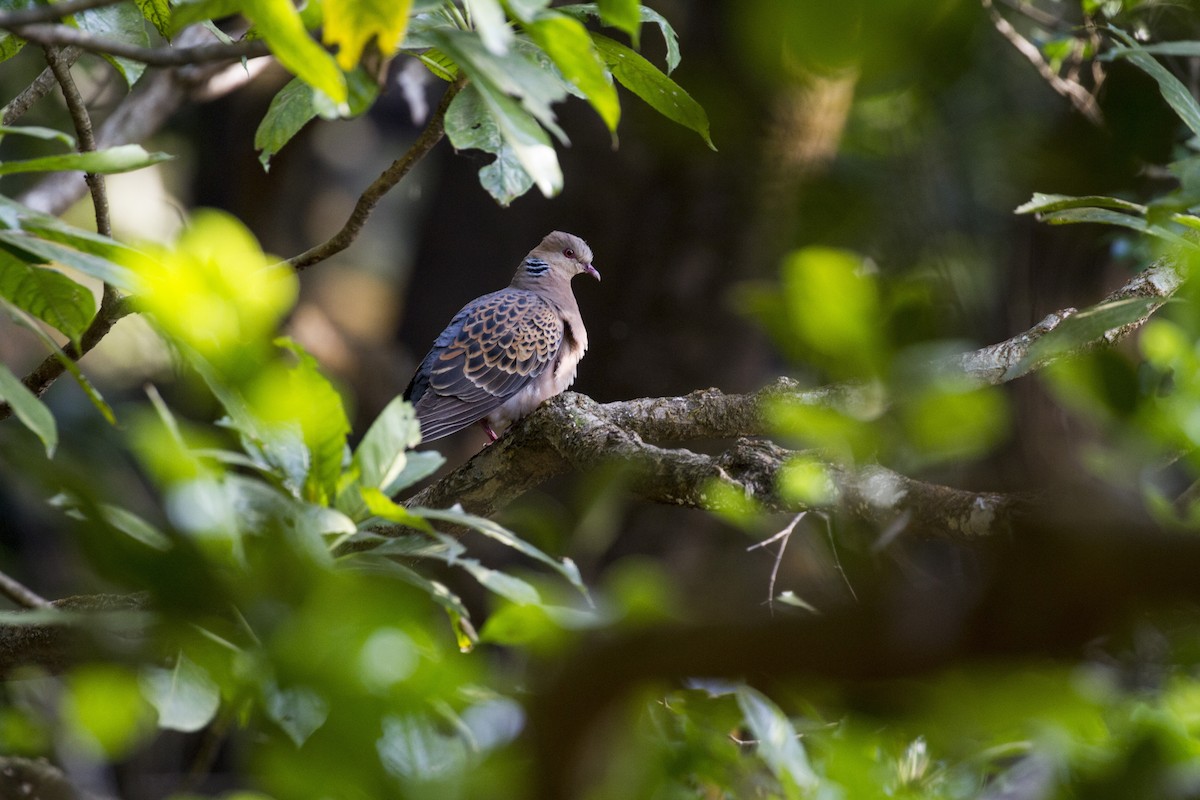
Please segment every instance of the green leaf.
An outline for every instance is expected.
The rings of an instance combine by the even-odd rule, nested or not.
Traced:
[[[220,706],[220,688],[204,669],[187,658],[180,652],[172,669],[144,668],[139,679],[142,693],[157,710],[159,728],[186,732],[201,731],[215,716]]]
[[[139,145],[130,144],[94,151],[39,157],[0,163],[0,175],[29,172],[42,172],[76,170],[97,174],[108,174],[126,172],[143,168],[173,158],[168,154],[159,152],[149,153]]]
[[[464,0],[464,4],[469,14],[472,25],[484,46],[495,55],[502,56],[507,53],[514,37],[499,0]]]
[[[379,50],[385,58],[390,57],[403,39],[408,23],[412,2],[408,0],[323,0],[324,40],[326,44],[338,46],[337,62],[341,69],[348,72],[358,65],[365,45],[374,38]]]
[[[133,0],[144,19],[150,22],[163,37],[169,39],[171,35],[171,9],[168,0]]]
[[[27,42],[25,40],[8,31],[0,31],[0,64],[18,54]]]
[[[375,487],[365,487],[359,490],[367,508],[373,515],[404,526],[428,532],[434,531],[429,522],[421,515],[415,514],[408,509],[392,500]]]
[[[387,558],[379,557],[370,552],[353,554],[349,557],[349,563],[359,569],[384,575],[401,580],[426,592],[433,601],[443,607],[452,621],[460,649],[465,652],[470,650],[476,639],[475,633],[469,624],[470,614],[462,600],[442,583],[425,577],[408,567]]]
[[[561,574],[586,597],[587,590],[581,578],[578,568],[570,558],[563,558],[561,562],[552,558],[536,547],[491,520],[464,512],[459,506],[446,510],[431,509],[422,507],[408,509],[413,513],[426,518],[470,527],[491,538],[511,548],[552,568]]]
[[[0,126],[0,135],[23,135],[49,141],[58,141],[72,149],[76,147],[76,141],[74,137],[56,129],[38,126]]]
[[[635,48],[639,46],[641,18],[639,0],[598,0],[598,7],[601,20],[606,24],[623,31],[629,35]]]
[[[541,604],[541,599],[539,593],[532,585],[525,581],[509,574],[485,566],[474,559],[462,559],[455,563],[466,570],[486,589],[512,602],[519,604]]]
[[[255,134],[254,147],[261,151],[259,158],[265,169],[269,166],[269,160],[311,120],[327,110],[328,102],[323,96],[306,83],[297,78],[292,80],[275,95]],[[360,67],[347,74],[349,94],[348,112],[350,116],[357,115],[368,109],[378,95],[379,85]]]
[[[71,16],[66,22],[94,36],[140,47],[149,46],[150,41],[141,12],[135,5],[123,2],[82,11]],[[115,67],[131,88],[146,70],[145,63],[127,58],[105,54],[103,57]]]
[[[445,118],[445,128],[452,144],[456,149],[477,149],[494,154],[497,158],[479,170],[480,184],[501,206],[507,206],[515,199],[525,194],[533,185],[533,179],[520,163],[516,152],[505,140],[480,91],[472,84],[468,84],[452,101]]]
[[[117,288],[129,291],[135,287],[135,280],[129,269],[106,258],[87,252],[83,252],[57,242],[37,237],[21,231],[0,230],[0,246],[16,250],[39,262],[57,262],[109,284]]]
[[[268,682],[263,688],[265,699],[264,706],[267,716],[279,725],[297,747],[302,746],[307,739],[326,722],[329,712],[329,704],[320,694],[309,688],[297,686],[281,690],[274,682]]]
[[[666,48],[666,56],[667,74],[673,72],[680,62],[681,58],[677,34],[673,27],[668,20],[655,10],[643,5],[639,5],[640,18],[643,23],[648,22],[658,26],[663,36]],[[600,17],[599,6],[595,3],[584,3],[556,7],[555,11],[568,14],[581,19],[588,17]]]
[[[1014,213],[1021,214],[1035,213],[1039,214],[1074,208],[1108,208],[1138,214],[1145,214],[1147,210],[1146,206],[1108,196],[1072,196],[1056,194],[1035,193],[1030,200],[1014,209]]]
[[[72,226],[53,216],[30,209],[11,199],[0,195],[0,229],[22,230],[53,242],[68,245],[78,250],[94,255],[111,262],[118,262],[132,252],[131,248],[101,234]],[[120,288],[128,288],[119,282],[109,281]]]
[[[601,34],[591,33],[592,37],[602,57],[616,79],[624,86],[656,110],[673,121],[698,133],[712,150],[717,150],[710,137],[708,118],[702,107],[682,88],[635,51]]]
[[[295,550],[308,556],[315,564],[328,567],[333,561],[323,536],[328,535],[350,535],[357,529],[353,521],[338,511],[298,499],[275,489],[260,480],[236,475],[228,475],[222,484],[228,493],[229,502],[237,516],[239,529],[247,535],[272,530],[282,533]]]
[[[309,35],[292,0],[245,0],[243,13],[252,20],[280,63],[298,77],[326,94],[334,103],[343,104],[348,101],[348,92],[344,76],[332,56]]]
[[[1142,319],[1164,301],[1157,297],[1133,297],[1097,305],[1068,317],[1032,344],[1017,364],[1009,369],[1006,378],[1014,378],[1026,374],[1033,368],[1099,339],[1111,331]]]
[[[176,0],[171,9],[171,16],[168,30],[163,34],[169,38],[187,26],[201,22],[218,19],[240,13],[243,5],[243,0]]]
[[[407,466],[408,456],[406,452],[420,441],[419,427],[412,405],[401,397],[395,397],[374,421],[355,450],[352,463],[359,469],[360,479],[365,486],[382,490],[390,497],[395,491],[387,491],[394,485]],[[396,486],[397,491],[406,486]]]
[[[524,26],[528,34],[552,59],[567,80],[571,81],[585,96],[611,131],[615,131],[620,118],[620,105],[616,90],[611,80],[606,66],[596,49],[586,28],[577,20],[565,15],[549,13]]]
[[[0,249],[0,294],[15,305],[62,332],[76,343],[97,312],[92,292],[59,272],[29,264]]]
[[[549,5],[549,0],[507,0],[506,6],[513,17],[523,23],[531,21],[537,17],[541,11]]]
[[[48,459],[52,458],[58,443],[58,435],[55,420],[49,409],[4,365],[0,363],[0,399],[8,403],[19,420],[42,441]]]
[[[68,357],[55,340],[37,323],[33,321],[22,311],[14,306],[6,300],[0,300],[13,321],[34,333],[72,376],[94,406],[110,424],[115,425],[117,420],[111,408],[83,373],[75,360]]]
[[[775,703],[759,692],[747,686],[740,686],[735,693],[738,705],[752,738],[757,742],[756,749],[758,754],[781,782],[794,789],[815,790],[818,780],[809,763],[798,733],[791,722]]]
[[[1133,38],[1121,30],[1110,25],[1109,30],[1113,35],[1124,43],[1125,47],[1115,48],[1111,53],[1112,58],[1125,58],[1148,74],[1158,83],[1160,92],[1163,97],[1195,135],[1200,136],[1200,106],[1187,87],[1164,66],[1151,55]]]

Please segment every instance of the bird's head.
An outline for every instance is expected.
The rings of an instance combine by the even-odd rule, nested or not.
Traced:
[[[513,282],[514,286],[532,287],[548,278],[553,278],[569,282],[571,278],[578,274],[585,273],[600,281],[600,274],[592,264],[593,253],[587,243],[577,236],[559,231],[554,231],[545,237],[539,245],[531,251],[522,263]]]

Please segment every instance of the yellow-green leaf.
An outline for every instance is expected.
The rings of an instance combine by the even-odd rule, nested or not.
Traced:
[[[336,62],[308,33],[292,0],[246,0],[243,11],[254,23],[282,65],[303,80],[326,94],[334,103],[343,104],[348,100],[348,91],[344,77]]]
[[[397,48],[406,31],[412,0],[324,0],[324,40],[326,44],[338,46],[337,63],[345,71],[351,70],[358,62],[367,43],[374,37],[379,50],[386,56],[390,56]]]

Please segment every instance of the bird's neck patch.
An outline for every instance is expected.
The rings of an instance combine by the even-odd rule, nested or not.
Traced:
[[[549,271],[550,267],[548,263],[541,259],[532,256],[526,258],[523,263],[524,272],[528,275],[534,277],[539,277],[544,275]]]

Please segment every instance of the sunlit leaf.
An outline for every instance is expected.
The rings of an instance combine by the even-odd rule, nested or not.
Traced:
[[[43,442],[48,459],[53,457],[58,441],[57,427],[52,412],[4,365],[0,363],[0,400],[9,404],[20,421]]]
[[[415,514],[403,506],[393,501],[376,488],[366,487],[361,489],[361,494],[371,514],[403,526],[425,531],[432,531],[430,524],[423,516]]]
[[[294,4],[289,0],[245,0],[242,10],[252,21],[282,65],[298,77],[326,94],[335,104],[347,103],[348,93],[344,77],[333,57],[309,35]]]
[[[601,34],[591,33],[592,38],[602,58],[617,81],[663,115],[700,135],[712,150],[717,150],[710,137],[709,124],[706,112],[686,91],[635,51]]]
[[[466,9],[470,15],[470,19],[484,46],[494,54],[502,56],[507,52],[513,39],[512,30],[508,25],[504,10],[499,0],[463,0]]]
[[[926,457],[946,459],[961,459],[981,456],[1004,440],[1010,429],[1009,409],[1001,392],[991,387],[973,389],[965,391],[953,386],[944,387],[935,383],[903,399],[902,413],[910,440],[919,453]]]
[[[405,487],[396,483],[406,468],[409,455],[407,451],[420,441],[419,427],[412,405],[400,396],[392,400],[376,418],[354,451],[354,463],[359,469],[362,482],[367,486],[383,490],[386,495],[395,494],[390,489],[395,485],[397,491]]]
[[[410,13],[411,0],[323,0],[324,31],[323,36],[326,45],[337,45],[337,63],[345,71],[350,71],[357,65],[366,44],[374,38],[379,51],[386,57],[390,57],[404,37]]]
[[[807,507],[819,507],[831,505],[838,497],[838,489],[830,470],[829,465],[813,455],[802,453],[788,459],[780,471],[778,478],[780,495],[791,502],[801,504]]]
[[[164,35],[169,38],[187,26],[204,21],[220,19],[240,12],[244,4],[242,0],[176,0],[171,5],[171,15],[169,29]]]
[[[121,289],[130,290],[137,285],[130,270],[124,265],[115,263],[107,258],[78,250],[73,247],[26,233],[22,231],[0,230],[0,246],[6,246],[27,254],[33,260],[40,263],[57,262]]]
[[[120,173],[139,169],[173,158],[168,153],[149,153],[138,144],[126,144],[100,150],[39,157],[0,163],[0,175],[30,172],[71,171],[75,170],[100,174]]]
[[[639,44],[641,19],[639,0],[598,0],[597,4],[602,22],[623,31],[629,35],[635,49]]]
[[[74,137],[56,129],[39,126],[6,126],[0,125],[0,136],[7,135],[21,135],[48,141],[57,141],[70,148],[76,148],[76,141]]]
[[[119,666],[97,664],[75,669],[66,676],[62,713],[80,744],[110,758],[119,758],[126,755],[153,730],[154,711],[141,694],[137,679],[132,673]]]
[[[525,29],[533,40],[551,57],[566,79],[572,82],[585,96],[611,131],[615,131],[620,118],[620,105],[616,90],[608,74],[606,67],[585,27],[575,19],[561,14],[545,14],[525,25]]]
[[[145,667],[140,676],[142,691],[158,712],[158,724],[160,728],[185,732],[194,732],[202,729],[215,717],[220,705],[220,689],[204,669],[180,653],[172,669]]]
[[[171,9],[168,0],[133,0],[143,17],[152,24],[162,37],[169,38],[171,34]]]
[[[1113,197],[1099,195],[1075,196],[1039,193],[1035,192],[1030,200],[1014,209],[1014,213],[1020,214],[1052,212],[1072,208],[1108,208],[1136,214],[1144,214],[1147,210],[1146,206]]]

